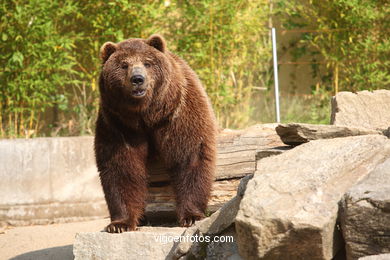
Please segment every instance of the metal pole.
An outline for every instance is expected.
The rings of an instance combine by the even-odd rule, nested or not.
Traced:
[[[280,123],[280,115],[279,96],[279,91],[278,72],[277,56],[276,37],[275,28],[272,28],[271,31],[272,38],[273,56],[274,77],[275,96],[275,100],[276,118],[276,122],[279,123]]]

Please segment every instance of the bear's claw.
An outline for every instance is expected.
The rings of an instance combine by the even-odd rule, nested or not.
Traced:
[[[180,226],[185,227],[189,227],[196,223],[195,222],[204,218],[205,217],[199,216],[189,216],[185,218],[184,218],[179,221]]]
[[[128,223],[126,221],[122,221],[121,220],[117,221],[112,221],[109,225],[105,227],[104,231],[110,233],[121,233],[129,231],[133,231],[137,229],[136,228],[135,226],[133,227]]]

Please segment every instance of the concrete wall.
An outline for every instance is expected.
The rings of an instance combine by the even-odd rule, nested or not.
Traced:
[[[42,224],[56,222],[69,221],[107,216],[108,214],[95,163],[93,148],[93,137],[66,137],[62,138],[47,138],[0,140],[0,224],[22,225],[27,224]]]

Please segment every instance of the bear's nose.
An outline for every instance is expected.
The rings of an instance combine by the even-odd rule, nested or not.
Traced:
[[[131,83],[134,85],[138,86],[143,84],[145,80],[144,76],[140,75],[133,75],[130,79]]]

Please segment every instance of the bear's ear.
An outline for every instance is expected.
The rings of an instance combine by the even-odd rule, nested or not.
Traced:
[[[165,40],[162,36],[157,34],[154,34],[148,38],[146,42],[147,42],[147,44],[151,46],[164,53],[166,49],[166,44]]]
[[[115,43],[109,42],[105,42],[107,43],[104,43],[100,50],[100,57],[102,61],[103,64],[107,61],[110,56],[116,51],[117,47]]]

